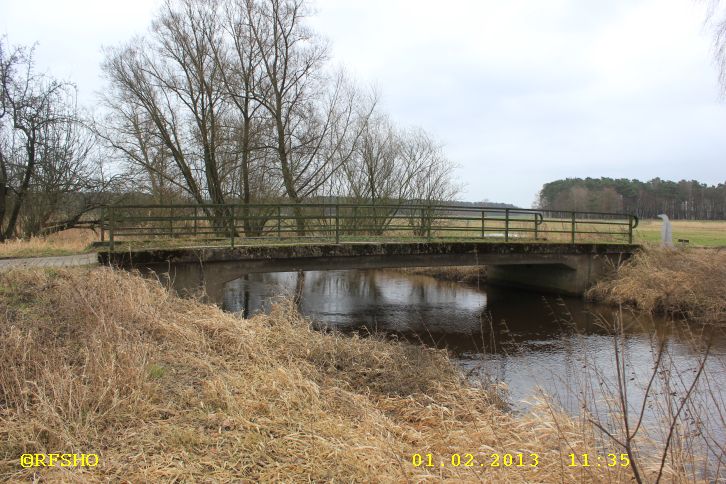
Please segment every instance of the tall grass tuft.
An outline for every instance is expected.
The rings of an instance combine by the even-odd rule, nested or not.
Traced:
[[[616,304],[629,305],[642,310],[682,316],[688,319],[716,323],[726,323],[726,255],[726,251],[718,249],[665,249],[647,248],[637,253],[633,258],[616,268],[611,277],[595,285],[587,294],[590,299]]]

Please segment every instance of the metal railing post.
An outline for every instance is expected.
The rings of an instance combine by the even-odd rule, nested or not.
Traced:
[[[100,241],[103,242],[105,241],[105,234],[106,212],[104,207],[101,207],[100,222]]]
[[[336,244],[340,244],[340,229],[339,208],[339,204],[336,204],[335,209],[335,234]]]
[[[537,213],[534,213],[534,237],[536,241],[538,238],[538,228],[537,217]]]
[[[576,231],[576,212],[572,212],[571,217],[571,243],[575,245]]]
[[[115,236],[114,231],[115,233],[115,211],[113,206],[110,207],[109,238],[109,247],[112,252],[114,250]]]
[[[235,228],[234,209],[234,205],[230,206],[229,222],[230,238],[231,248],[234,249],[235,245]]]
[[[352,219],[353,217],[352,224],[352,234],[354,237],[357,236],[358,230],[358,214],[357,209],[358,209],[357,205],[353,207],[353,214]]]
[[[505,209],[505,242],[509,242],[509,222],[510,224],[509,208]]]
[[[173,225],[174,209],[173,204],[170,208],[170,212],[169,218],[170,216],[169,223],[169,234],[170,238],[173,238]]]
[[[432,209],[430,205],[427,209],[426,219],[427,227],[427,239],[430,241],[432,238],[431,230],[432,228]]]
[[[281,207],[279,204],[277,207],[277,234],[278,240],[281,240]]]
[[[629,232],[628,236],[629,244],[632,245],[633,241],[633,216],[629,214],[628,218]]]
[[[194,209],[194,217],[193,230],[193,234],[196,238],[197,234],[197,226],[198,220],[197,222],[198,216],[198,207],[195,206]]]
[[[484,238],[485,236],[485,213],[484,209],[481,213],[481,237]]]

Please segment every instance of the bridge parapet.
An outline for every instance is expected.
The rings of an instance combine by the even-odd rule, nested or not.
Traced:
[[[418,203],[374,204],[312,203],[298,204],[282,203],[278,204],[175,205],[116,205],[105,207],[102,216],[102,238],[107,237],[111,251],[118,244],[149,247],[156,245],[186,246],[227,245],[233,248],[240,245],[279,243],[298,244],[308,242],[354,242],[478,240],[495,242],[556,243],[633,243],[633,231],[639,221],[633,214],[557,211],[477,206],[441,205]]]

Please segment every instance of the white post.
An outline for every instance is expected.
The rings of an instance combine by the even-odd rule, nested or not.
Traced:
[[[661,247],[673,247],[672,236],[672,230],[671,223],[667,215],[661,214],[657,216],[662,219],[663,223],[661,231]]]

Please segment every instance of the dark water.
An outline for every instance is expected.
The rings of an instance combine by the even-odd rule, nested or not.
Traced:
[[[329,326],[348,332],[368,333],[383,332],[414,342],[447,349],[455,360],[471,376],[507,384],[510,401],[515,408],[527,407],[525,401],[536,395],[540,389],[571,411],[577,411],[583,379],[593,379],[592,371],[600,373],[604,379],[614,379],[614,341],[607,324],[620,316],[626,329],[623,344],[629,360],[629,367],[636,377],[645,379],[654,362],[654,352],[662,338],[666,338],[672,363],[687,373],[694,369],[703,350],[680,328],[667,324],[665,320],[640,317],[607,306],[587,304],[578,298],[561,298],[523,291],[491,287],[475,287],[439,280],[426,276],[405,274],[395,271],[357,270],[296,273],[251,274],[227,283],[224,288],[222,304],[226,310],[251,315],[264,310],[276,296],[300,294],[299,308],[320,326]],[[717,333],[711,353],[710,377],[716,382],[726,383],[726,372],[723,363],[726,341],[722,333]]]
[[[208,296],[227,310],[250,316],[267,308],[277,296],[297,296],[300,310],[319,326],[366,334],[383,332],[399,339],[446,349],[471,380],[505,385],[507,399],[514,411],[528,411],[533,400],[544,393],[572,415],[580,415],[583,405],[601,422],[611,425],[612,397],[617,394],[615,348],[621,353],[632,413],[640,411],[644,393],[651,376],[660,344],[666,349],[652,387],[650,403],[645,412],[646,423],[654,424],[677,405],[698,372],[706,343],[710,343],[710,353],[690,404],[682,412],[716,448],[708,450],[716,455],[726,441],[726,338],[721,331],[618,311],[611,307],[588,304],[577,298],[565,299],[517,290],[472,286],[437,280],[431,277],[384,270],[363,270],[239,275],[223,266],[207,266],[204,270],[177,268],[174,285],[187,291],[205,280]],[[616,319],[622,321],[625,337],[617,341],[612,335],[611,326]]]

